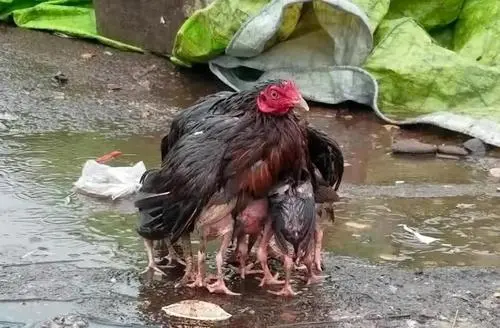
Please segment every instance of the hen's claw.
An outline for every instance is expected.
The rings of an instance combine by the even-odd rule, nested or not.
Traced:
[[[177,288],[184,286],[187,286],[189,281],[196,281],[195,275],[194,272],[190,271],[192,272],[186,272],[179,282],[176,283],[174,287]]]
[[[263,287],[266,285],[278,285],[285,284],[285,281],[283,280],[278,280],[279,273],[275,273],[277,274],[273,276],[271,274],[267,275],[263,275],[265,276],[262,278],[256,278],[256,279],[261,281],[259,285],[259,287]]]
[[[328,277],[327,275],[319,275],[313,274],[309,276],[307,276],[302,278],[302,280],[306,282],[306,285],[316,284],[324,281],[322,280]]]
[[[290,284],[286,284],[280,291],[270,291],[268,290],[269,293],[280,296],[291,297],[298,295],[301,292],[294,292],[291,285]]]
[[[225,284],[224,280],[220,279],[218,279],[215,283],[207,285],[207,288],[210,293],[222,293],[228,295],[234,296],[238,296],[242,294],[238,293],[236,293],[229,290]]]
[[[177,254],[170,254],[166,256],[163,258],[167,260],[167,264],[163,267],[168,268],[174,268],[177,266],[172,263],[176,262],[184,266],[186,266],[186,262],[180,258]]]
[[[202,287],[206,286],[207,279],[203,279],[203,277],[199,275],[197,275],[195,281],[189,284],[186,284],[187,287],[192,288],[198,287]]]
[[[166,273],[161,270],[159,266],[155,263],[151,263],[139,274],[143,274],[146,273],[150,271],[157,272],[163,276],[166,276]],[[162,265],[161,267],[163,267]]]
[[[262,270],[252,270],[252,269],[255,265],[255,263],[251,263],[242,268],[236,268],[236,272],[239,274],[242,279],[245,279],[245,276],[248,275],[264,273],[264,271]]]

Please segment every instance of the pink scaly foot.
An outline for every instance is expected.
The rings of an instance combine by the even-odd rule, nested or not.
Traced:
[[[247,275],[260,274],[264,272],[263,270],[252,270],[252,269],[255,265],[255,263],[251,263],[241,268],[237,268],[236,270],[240,275],[242,279],[245,279],[246,274]]]
[[[240,293],[236,293],[229,290],[225,283],[223,279],[218,279],[215,283],[208,285],[207,286],[208,291],[211,293],[220,293],[233,296],[237,296],[241,295]]]
[[[265,272],[263,278],[256,278],[256,279],[261,281],[259,285],[259,287],[263,287],[266,285],[280,285],[285,284],[285,281],[283,280],[278,280],[279,273],[277,273],[273,276],[270,272],[267,275]]]
[[[144,239],[144,243],[147,254],[148,260],[148,264],[146,268],[139,274],[143,274],[150,271],[157,272],[164,276],[166,276],[166,275],[155,262],[153,254],[153,241],[151,240]]]
[[[280,296],[291,297],[298,295],[301,292],[294,292],[291,285],[289,284],[285,284],[283,288],[279,291],[268,291],[269,293]]]

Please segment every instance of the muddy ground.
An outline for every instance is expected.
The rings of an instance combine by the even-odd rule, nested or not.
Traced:
[[[234,317],[225,326],[243,327],[500,327],[500,299],[493,294],[500,291],[500,227],[498,182],[488,175],[487,169],[500,166],[498,152],[492,152],[485,158],[454,160],[393,157],[389,152],[392,139],[414,137],[428,142],[458,144],[467,138],[435,129],[419,128],[403,131],[386,128],[371,112],[354,107],[314,108],[309,118],[315,124],[332,133],[343,147],[348,164],[334,225],[325,224],[326,273],[330,276],[322,285],[307,288],[295,285],[303,294],[291,300],[283,300],[261,290],[255,281],[234,279],[230,287],[244,294],[239,297],[211,296],[206,291],[173,289],[173,282],[182,272],[173,270],[167,280],[157,281],[137,274],[145,263],[141,244],[134,232],[134,210],[126,200],[112,203],[74,195],[69,205],[64,201],[85,160],[118,148],[126,153],[122,163],[128,165],[142,159],[148,166],[157,165],[159,138],[167,131],[170,117],[181,107],[188,105],[198,97],[226,87],[205,72],[177,71],[165,59],[147,55],[122,52],[84,41],[67,39],[48,34],[9,27],[0,29],[0,119],[0,206],[0,327],[52,327],[181,326],[187,322],[173,322],[162,313],[161,307],[185,299],[200,299],[219,304]],[[402,222],[443,240],[436,245],[420,245],[400,229]]]

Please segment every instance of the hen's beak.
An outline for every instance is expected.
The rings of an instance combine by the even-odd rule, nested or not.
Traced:
[[[301,95],[300,98],[296,101],[295,106],[296,109],[305,111],[309,111],[309,107],[307,103],[303,97]]]

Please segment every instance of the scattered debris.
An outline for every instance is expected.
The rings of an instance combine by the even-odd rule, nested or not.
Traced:
[[[455,315],[451,328],[455,328],[458,316],[459,311],[457,308]]]
[[[132,73],[132,77],[136,80],[137,80],[143,77],[156,69],[158,67],[154,64],[143,69],[139,70],[133,74]]]
[[[476,206],[476,204],[470,204],[460,203],[456,205],[456,208],[463,209],[468,209],[475,208]]]
[[[142,87],[147,90],[150,90],[151,88],[151,84],[149,80],[141,80],[137,82],[139,83],[138,84]]]
[[[75,38],[67,34],[60,32],[53,32],[53,35],[63,38],[67,38],[72,39]]]
[[[107,86],[108,90],[115,91],[120,90],[123,88],[119,85],[115,84],[108,84]]]
[[[160,18],[160,23],[162,24],[166,24],[165,18],[162,16]]]
[[[396,185],[403,184],[406,182],[402,180],[399,180],[395,181],[395,183]]]
[[[353,116],[351,115],[345,115],[343,118],[346,120],[352,120],[353,118]]]
[[[15,115],[11,114],[7,112],[3,112],[5,113],[0,113],[0,121],[14,121],[19,119],[19,117]]]
[[[497,187],[497,192],[500,192],[500,187]]]
[[[104,51],[104,54],[110,56],[114,55],[113,54],[112,52],[108,51]]]
[[[380,258],[387,261],[399,262],[412,259],[411,258],[411,257],[403,255],[401,256],[399,256],[391,254],[380,254],[379,257]]]
[[[437,153],[436,156],[438,158],[444,159],[459,160],[460,158],[460,157],[455,155],[451,155],[439,153]]]
[[[457,146],[451,145],[443,145],[445,144],[438,146],[438,152],[443,154],[459,156],[464,156],[468,155],[468,151],[465,148]]]
[[[350,221],[345,223],[345,225],[348,227],[356,229],[366,229],[372,227],[368,224],[366,224],[355,222]]]
[[[89,323],[85,319],[80,317],[76,315],[69,315],[67,316],[59,316],[52,319],[53,320],[43,322],[41,325],[42,328],[85,328],[89,326]]]
[[[500,167],[498,168],[493,168],[489,170],[490,173],[493,177],[500,178]]]
[[[411,228],[410,228],[405,224],[401,224],[397,226],[402,226],[404,230],[411,233],[421,242],[426,244],[430,244],[434,242],[439,240],[439,238],[429,237],[430,236],[425,236],[417,232]]]
[[[65,99],[65,95],[64,92],[55,92],[57,91],[53,92],[53,99],[55,99],[60,100]]]
[[[122,155],[122,152],[118,151],[113,151],[111,152],[106,154],[96,159],[96,162],[99,163],[104,163],[109,162],[109,161]]]
[[[96,56],[94,53],[83,53],[81,56],[82,59],[90,59]]]
[[[438,147],[435,145],[423,143],[417,140],[413,139],[409,139],[407,140],[400,140],[393,143],[392,148],[392,153],[400,153],[423,154],[429,154],[436,153]]]
[[[61,86],[67,84],[68,80],[68,79],[65,75],[65,74],[59,71],[53,77],[54,80]]]
[[[352,166],[352,164],[345,162],[344,163],[344,167],[348,167]]]
[[[468,150],[471,155],[480,156],[484,156],[486,153],[486,146],[481,139],[473,138],[463,143],[464,148]]]
[[[386,130],[390,132],[390,131],[395,130],[399,130],[400,128],[400,127],[396,125],[386,124],[388,125],[383,125],[383,126]]]
[[[220,321],[229,319],[232,315],[223,310],[221,307],[215,304],[203,301],[193,300],[185,300],[180,302],[163,307],[162,309],[167,315],[184,318],[197,320],[208,321]]]
[[[92,196],[103,197],[109,197],[114,200],[118,198],[128,196],[138,191],[141,185],[139,181],[142,175],[147,170],[142,160],[131,167],[112,167],[98,162],[94,160],[88,160],[83,167],[81,176],[74,184],[76,190]],[[102,157],[98,160],[103,161]]]

